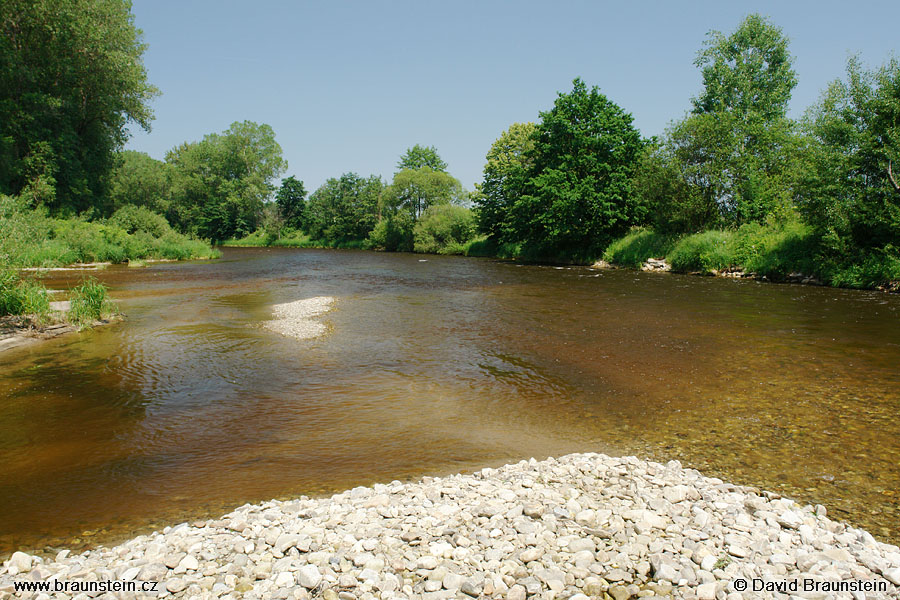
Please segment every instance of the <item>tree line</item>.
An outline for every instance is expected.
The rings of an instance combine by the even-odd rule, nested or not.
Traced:
[[[634,125],[632,115],[580,78],[532,123],[513,123],[488,149],[482,182],[470,193],[452,175],[434,147],[416,144],[401,156],[391,180],[349,172],[330,179],[310,194],[297,176],[285,177],[288,167],[270,126],[246,121],[169,150],[163,162],[123,148],[129,124],[149,129],[152,116],[148,102],[159,92],[147,82],[141,37],[125,0],[11,0],[0,5],[0,191],[29,209],[92,220],[110,219],[127,206],[160,214],[180,233],[205,240],[306,245],[352,245],[403,251],[474,253],[584,262],[595,259],[638,232],[644,252],[659,252],[688,237],[710,231],[720,232],[704,238],[758,253],[757,244],[802,256],[804,261],[783,260],[772,272],[804,267],[840,284],[863,285],[900,280],[900,67],[894,58],[874,71],[851,59],[844,79],[833,82],[799,120],[786,114],[797,79],[786,35],[766,17],[750,15],[730,34],[711,32],[695,60],[703,84],[689,111],[657,138],[644,138]],[[714,264],[703,254],[720,253],[721,265],[735,259],[697,241],[694,264]]]

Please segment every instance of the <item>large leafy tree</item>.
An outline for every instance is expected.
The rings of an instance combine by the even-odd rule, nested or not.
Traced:
[[[804,176],[800,190],[800,208],[805,218],[822,234],[825,247],[836,261],[852,259],[856,253],[886,252],[900,258],[900,108],[900,63],[895,58],[876,71],[868,71],[854,58],[848,64],[846,81],[835,81],[828,87],[820,102],[808,112],[804,125],[809,137],[804,154]]]
[[[438,155],[437,149],[433,146],[426,147],[416,144],[405,152],[401,157],[397,165],[398,170],[416,170],[427,167],[435,171],[447,172],[448,164]]]
[[[510,237],[508,218],[511,206],[521,197],[532,162],[537,128],[534,123],[513,123],[492,145],[486,156],[483,183],[480,188],[480,193],[475,196],[479,230],[495,240],[500,241]]]
[[[679,157],[688,173],[708,172],[716,174],[710,179],[695,179],[695,183],[706,188],[698,193],[706,198],[715,197],[722,220],[735,225],[752,221],[760,221],[789,204],[789,160],[794,142],[792,123],[786,117],[788,103],[797,81],[788,47],[788,40],[780,29],[764,17],[755,14],[746,17],[734,32],[727,36],[719,32],[711,32],[695,62],[702,72],[703,90],[693,102],[694,106],[687,123],[674,128],[680,139],[671,140],[677,148],[690,148]]]
[[[145,48],[127,0],[5,0],[0,3],[0,193],[21,194],[29,201],[62,212],[78,212],[91,208],[104,191],[106,177],[114,165],[114,152],[125,143],[129,122],[148,130],[153,116],[148,103],[158,91],[148,83],[142,57]]]
[[[274,190],[273,181],[288,167],[271,126],[246,121],[233,123],[223,134],[208,134],[201,142],[185,143],[167,153],[167,162],[175,166],[173,209],[169,211],[175,224],[184,231],[217,241],[236,236],[244,236],[255,230],[259,224],[264,204]]]
[[[385,191],[383,204],[388,213],[403,211],[408,213],[414,222],[431,206],[450,203],[461,204],[466,201],[467,197],[460,182],[446,172],[433,170],[431,167],[425,166],[418,169],[404,169],[395,175],[390,185]]]
[[[380,177],[373,175],[365,179],[355,173],[346,173],[337,178],[330,178],[311,195],[307,207],[307,226],[309,234],[316,239],[333,242],[365,239],[374,227],[378,219],[379,203],[384,184]]]
[[[279,216],[286,226],[296,229],[300,229],[305,223],[306,203],[306,191],[303,182],[297,179],[293,176],[289,176],[283,180],[281,185],[275,196],[275,200]]]
[[[604,96],[595,86],[590,91],[581,79],[575,79],[571,93],[560,93],[551,110],[542,113],[535,140],[534,156],[529,179],[520,198],[511,206],[510,227],[512,235],[536,253],[548,256],[597,254],[614,237],[642,218],[643,212],[632,191],[632,181],[644,144],[628,113]]]

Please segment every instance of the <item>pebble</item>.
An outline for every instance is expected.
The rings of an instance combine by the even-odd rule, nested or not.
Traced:
[[[577,453],[556,459],[531,460],[471,474],[361,487],[326,498],[305,498],[243,506],[218,520],[185,523],[108,548],[100,548],[73,555],[64,551],[49,559],[16,552],[0,566],[0,597],[33,597],[13,590],[13,582],[28,579],[159,581],[158,597],[212,600],[238,598],[289,600],[345,600],[487,598],[512,600],[678,598],[697,600],[741,600],[784,597],[772,592],[738,592],[732,585],[738,578],[780,581],[813,577],[821,581],[866,580],[881,586],[874,592],[848,597],[900,599],[900,548],[879,542],[866,532],[829,519],[823,507],[802,506],[781,496],[721,482],[671,461],[665,465],[633,458]],[[796,597],[843,598],[840,594],[801,595]]]

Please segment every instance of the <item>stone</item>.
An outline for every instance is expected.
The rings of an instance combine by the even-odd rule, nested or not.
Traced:
[[[716,600],[716,583],[707,583],[700,585],[697,589],[697,596],[698,600]]]
[[[526,600],[527,593],[525,587],[517,584],[509,588],[506,595],[506,600]]]
[[[16,574],[30,571],[32,567],[32,557],[24,552],[18,551],[13,553],[8,562],[8,568],[12,569],[16,569]]]
[[[322,576],[318,568],[314,565],[310,564],[299,568],[297,580],[300,585],[307,589],[313,589],[317,587],[322,580]]]
[[[183,579],[179,578],[174,578],[167,581],[165,587],[168,591],[174,594],[183,591],[187,587],[187,583]]]
[[[445,575],[442,581],[442,585],[444,589],[451,590],[455,590],[459,589],[464,582],[465,578],[455,573],[450,572]]]

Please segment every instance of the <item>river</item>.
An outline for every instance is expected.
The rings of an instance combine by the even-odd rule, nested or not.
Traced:
[[[900,542],[900,295],[582,267],[531,266],[485,259],[327,250],[225,249],[220,261],[158,264],[141,270],[115,266],[96,272],[128,318],[123,322],[0,353],[0,556],[16,549],[48,551],[110,543],[177,522],[215,516],[243,503],[301,495],[320,495],[360,485],[438,475],[577,451],[594,451],[662,460],[677,459],[708,474],[827,506],[831,517],[865,527],[883,541]],[[322,295],[336,297],[335,309],[321,317],[329,333],[312,341],[286,338],[261,327],[275,304]],[[80,281],[81,272],[50,273],[44,284],[60,290]]]

